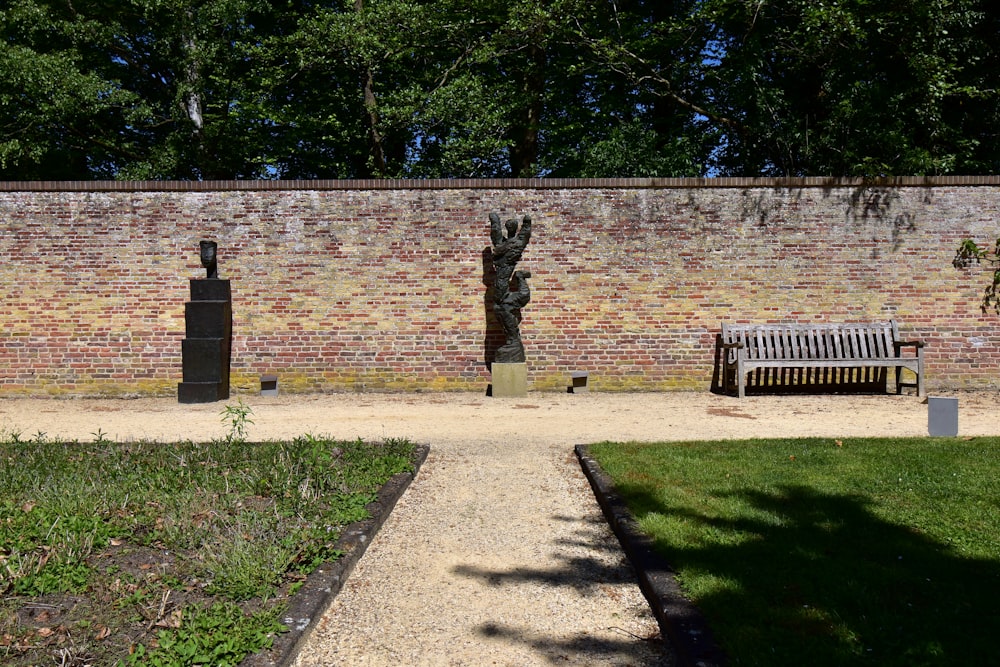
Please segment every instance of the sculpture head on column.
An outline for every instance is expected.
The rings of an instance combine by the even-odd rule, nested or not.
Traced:
[[[218,279],[217,254],[217,242],[204,240],[200,242],[200,255],[202,266],[207,270],[207,279]]]

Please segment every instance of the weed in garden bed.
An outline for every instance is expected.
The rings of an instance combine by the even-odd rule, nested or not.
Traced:
[[[391,475],[412,469],[413,445],[400,439],[379,443],[345,442],[307,435],[289,442],[245,443],[248,413],[234,415],[231,437],[211,443],[112,443],[100,431],[91,443],[58,443],[41,436],[25,442],[20,436],[0,440],[0,661],[5,665],[236,664],[246,655],[264,648],[282,628],[278,620],[291,594],[316,567],[339,556],[334,547],[344,525],[367,517],[366,506]]]
[[[246,442],[249,428],[254,423],[252,419],[253,412],[251,407],[243,403],[242,399],[239,399],[236,405],[227,404],[220,414],[221,420],[230,427],[226,437],[227,441],[232,444],[241,444]]]
[[[995,600],[1000,599],[1000,520],[996,480],[1000,477],[1000,441],[993,439],[914,439],[822,439],[639,444],[603,443],[589,447],[592,456],[610,476],[644,531],[650,534],[675,571],[684,591],[698,604],[734,665],[974,665],[995,663],[1000,620]]]

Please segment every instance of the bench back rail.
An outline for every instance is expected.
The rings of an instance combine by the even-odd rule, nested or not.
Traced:
[[[892,344],[897,339],[894,323],[888,322],[873,325],[855,324],[829,325],[723,325],[723,343],[739,343],[746,359],[761,360],[834,360],[883,359],[897,356]],[[736,348],[732,348],[731,353],[735,359]]]

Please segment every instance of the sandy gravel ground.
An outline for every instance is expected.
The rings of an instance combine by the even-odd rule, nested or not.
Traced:
[[[432,446],[427,461],[323,618],[318,620],[295,664],[299,667],[319,665],[584,665],[607,666],[675,664],[670,651],[662,647],[654,620],[573,456],[572,445],[594,441],[789,436],[927,435],[927,404],[912,396],[757,396],[741,400],[706,392],[634,394],[581,394],[531,393],[525,398],[495,399],[476,394],[346,394],[241,398],[254,409],[250,439],[290,437],[307,433],[345,438],[405,437]],[[219,414],[225,403],[180,406],[174,399],[97,400],[89,399],[44,400],[0,399],[0,432],[86,440],[100,433],[113,439],[208,440],[228,431]],[[958,395],[960,436],[997,435],[995,392]]]

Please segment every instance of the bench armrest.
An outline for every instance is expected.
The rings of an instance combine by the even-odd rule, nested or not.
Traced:
[[[723,343],[722,346],[723,349],[740,349],[744,347],[744,343],[735,342],[733,343]]]
[[[901,347],[905,347],[910,346],[917,348],[921,348],[925,346],[925,343],[922,341],[894,341],[894,346],[897,350]]]

